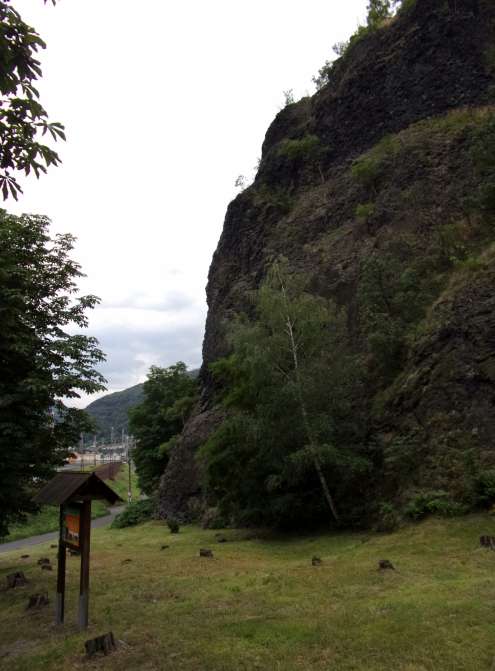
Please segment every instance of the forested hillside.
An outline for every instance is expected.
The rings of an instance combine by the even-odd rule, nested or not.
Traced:
[[[128,434],[128,411],[138,405],[143,401],[143,382],[121,391],[108,394],[94,401],[87,406],[85,410],[93,419],[96,423],[96,429],[98,440],[110,441],[113,427],[115,440],[119,440],[123,431]],[[188,375],[194,378],[198,376],[198,369],[194,369],[187,372]]]
[[[128,410],[137,405],[142,401],[143,395],[143,384],[141,383],[123,390],[106,395],[89,404],[85,409],[88,414],[92,417],[96,424],[96,430],[98,438],[106,441],[110,441],[113,429],[115,438],[119,439],[123,429],[127,434],[128,428]]]
[[[219,505],[227,515],[240,517],[251,507],[254,521],[263,522],[265,509],[281,518],[297,509],[298,520],[326,518],[317,472],[294,475],[294,460],[306,447],[321,460],[329,486],[343,512],[341,522],[352,524],[379,520],[390,525],[402,516],[419,517],[432,511],[455,514],[487,504],[495,493],[495,354],[494,288],[495,280],[495,7],[490,0],[418,0],[403,2],[397,15],[358,31],[336,61],[321,68],[316,95],[285,106],[267,131],[256,180],[229,205],[222,234],[210,268],[207,292],[209,309],[204,342],[203,404],[187,425],[180,444],[174,449],[161,483],[161,515],[192,516],[200,504]],[[325,322],[341,338],[325,361],[327,379],[318,399],[308,399],[309,431],[294,432],[300,401],[287,402],[285,425],[282,406],[276,406],[275,393],[291,369],[271,370],[268,356],[263,373],[253,365],[255,348],[232,333],[236,319],[261,327],[266,341],[269,319],[261,324],[259,296],[251,292],[263,285],[275,259],[286,259],[288,278],[299,281],[300,293],[293,300],[321,299],[340,319]],[[258,395],[245,392],[249,385],[265,389],[281,430],[269,438]],[[352,384],[339,373],[334,363],[344,348],[353,372]],[[285,453],[272,458],[283,441]],[[332,400],[346,398],[337,409]]]

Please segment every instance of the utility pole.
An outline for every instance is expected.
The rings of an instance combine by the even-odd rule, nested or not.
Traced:
[[[127,453],[128,471],[128,503],[132,503],[132,495],[131,472],[131,461],[130,444],[131,440],[127,435],[126,440]]]
[[[82,432],[80,435],[80,443],[81,463],[81,471],[84,470],[84,435]]]

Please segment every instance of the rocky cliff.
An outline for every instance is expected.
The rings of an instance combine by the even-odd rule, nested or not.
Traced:
[[[495,151],[495,12],[492,0],[418,0],[405,3],[402,12],[386,25],[356,41],[328,72],[328,83],[312,97],[287,106],[277,116],[266,133],[259,170],[254,183],[230,203],[209,274],[207,292],[209,309],[203,351],[203,399],[162,479],[160,490],[161,514],[189,515],[189,502],[200,493],[198,470],[193,454],[222,416],[213,401],[213,385],[207,365],[226,353],[225,327],[234,312],[249,311],[245,291],[259,285],[270,259],[282,253],[295,269],[309,274],[313,292],[330,297],[347,308],[351,338],[368,365],[369,441],[379,450],[381,466],[380,496],[404,500],[421,489],[444,490],[456,496],[465,496],[469,485],[468,470],[495,467],[495,403],[494,230],[490,186],[495,178],[495,168],[490,161],[490,141]]]

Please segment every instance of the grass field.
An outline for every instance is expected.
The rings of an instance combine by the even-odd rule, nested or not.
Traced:
[[[56,575],[40,570],[35,561],[42,556],[54,557],[55,551],[39,546],[23,561],[19,552],[0,556],[0,582],[5,583],[5,575],[22,567],[30,581],[28,587],[0,592],[0,668],[12,671],[94,669],[109,671],[138,670],[230,671],[245,670],[490,671],[495,668],[495,552],[478,547],[481,534],[494,534],[495,519],[482,515],[448,520],[432,519],[390,535],[351,534],[249,539],[248,532],[224,531],[228,543],[217,544],[214,532],[188,527],[171,536],[162,522],[151,522],[134,528],[120,530],[100,529],[94,532],[92,545],[90,629],[80,634],[75,627],[79,559],[69,558],[67,624],[61,629],[53,625],[53,599]],[[90,662],[83,659],[83,640],[111,630],[122,643],[114,654]],[[39,613],[26,612],[27,595],[44,590],[49,592],[52,604]],[[376,567],[379,559],[391,559],[397,570],[379,572]],[[199,558],[199,547],[211,547],[215,558]],[[321,556],[322,566],[311,566],[312,555]]]
[[[42,507],[38,513],[28,515],[25,523],[14,525],[11,526],[9,535],[0,539],[0,544],[54,531],[58,530],[59,524],[59,508],[47,505]],[[109,480],[108,485],[117,492],[122,499],[127,503],[128,475],[127,468],[124,464],[114,481]],[[108,514],[108,508],[103,502],[95,501],[92,505],[92,518],[94,519]],[[139,496],[139,490],[137,486],[137,480],[134,470],[131,475],[132,490],[135,497]]]

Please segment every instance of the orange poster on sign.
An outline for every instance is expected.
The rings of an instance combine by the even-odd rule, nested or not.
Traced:
[[[80,510],[74,507],[70,507],[64,511],[64,541],[72,546],[79,547],[80,541]]]

